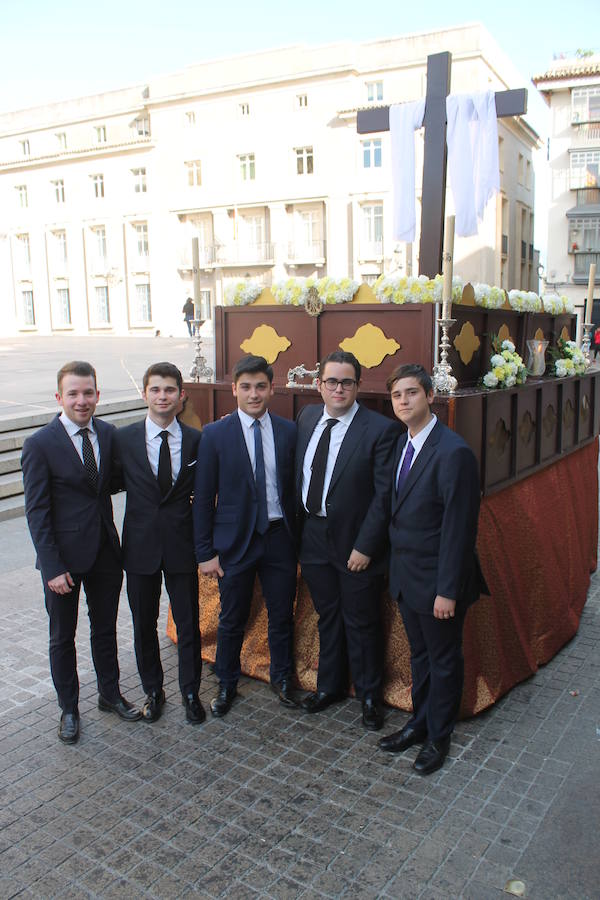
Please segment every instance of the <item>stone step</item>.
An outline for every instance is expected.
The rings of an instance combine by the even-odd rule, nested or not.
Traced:
[[[47,410],[34,413],[29,412],[0,417],[0,434],[17,430],[38,428],[50,421],[57,413],[59,407],[56,406]],[[145,402],[136,394],[116,400],[98,403],[96,410],[96,415],[102,417],[114,413],[136,409],[146,409]]]
[[[20,471],[20,464],[21,450],[12,450],[0,454],[0,475]]]
[[[16,496],[23,493],[23,481],[21,471],[0,475],[0,499]]]
[[[0,499],[0,521],[4,521],[23,516],[25,511],[24,500],[23,494],[5,499]]]
[[[52,419],[56,413],[52,413],[46,419],[38,425],[23,428],[19,426],[15,430],[0,433],[0,454],[21,449],[26,438],[36,432],[41,427]],[[144,418],[146,414],[146,407],[144,403],[140,407],[132,408],[100,415],[103,420],[109,422],[117,427],[121,427],[127,425]]]

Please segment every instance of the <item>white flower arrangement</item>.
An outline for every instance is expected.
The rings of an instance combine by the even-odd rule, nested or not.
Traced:
[[[360,286],[359,282],[348,277],[337,279],[327,276],[320,279],[316,282],[317,291],[321,300],[326,304],[334,304],[350,302],[357,292]]]
[[[277,303],[284,305],[304,306],[309,289],[315,284],[316,279],[312,278],[297,278],[293,277],[275,283],[270,289]]]
[[[393,273],[389,275],[383,275],[378,278],[373,286],[374,293],[380,302],[400,304],[409,303],[435,303],[435,281],[424,275],[416,276],[406,276],[399,273]]]
[[[564,313],[569,314],[575,314],[575,310],[574,301],[570,298],[565,295],[562,295],[561,298],[563,302],[564,306]]]
[[[524,384],[527,378],[526,368],[520,355],[516,353],[515,346],[510,340],[505,340],[500,343],[497,336],[492,339],[492,346],[495,352],[492,356],[490,362],[491,369],[483,378],[483,384],[487,389],[502,388],[510,388],[520,384]]]
[[[473,285],[475,301],[477,305],[487,309],[497,309],[503,306],[505,299],[505,292],[500,288],[483,283],[477,283]]]
[[[557,348],[554,352],[554,373],[556,377],[564,377],[584,374],[589,364],[588,364],[582,351],[575,342],[570,340],[566,341],[559,338],[557,342]]]
[[[225,305],[234,306],[244,306],[253,302],[259,297],[263,290],[263,286],[255,283],[240,280],[228,286],[225,292]]]
[[[464,287],[464,280],[458,276],[453,276],[452,281],[452,303],[461,303]],[[434,298],[435,302],[442,302],[443,280],[443,275],[437,274],[433,280],[434,284]]]
[[[539,312],[542,308],[542,302],[538,294],[532,291],[512,290],[508,292],[508,298],[511,308],[520,312]]]
[[[550,292],[542,295],[543,310],[547,313],[554,315],[560,315],[563,313],[574,313],[574,308],[573,301],[564,295],[560,296],[554,292]]]
[[[359,282],[348,278],[337,279],[327,276],[320,279],[310,278],[291,278],[278,282],[271,287],[271,291],[277,303],[284,305],[304,306],[310,288],[315,286],[321,300],[325,304],[343,303],[351,301],[360,287]]]

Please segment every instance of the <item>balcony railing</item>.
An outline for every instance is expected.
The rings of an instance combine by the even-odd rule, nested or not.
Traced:
[[[199,262],[200,268],[205,268],[212,267],[215,262],[215,246],[199,246]],[[193,258],[192,249],[185,248],[179,252],[179,263],[178,268],[185,270],[193,270]]]
[[[597,173],[587,170],[581,170],[577,169],[570,172],[570,190],[576,190],[588,188],[596,188],[600,187],[599,181]]]
[[[269,242],[263,243],[245,243],[235,242],[229,245],[215,246],[212,248],[214,255],[214,264],[220,266],[239,266],[262,265],[274,265],[274,259],[273,244]]]
[[[302,243],[295,242],[288,245],[288,261],[296,264],[309,263],[324,263],[326,254],[326,242],[319,239],[319,241],[302,242]]]
[[[579,140],[586,142],[595,142],[600,141],[600,121],[581,123],[575,122],[571,123],[576,127],[576,134],[575,143]]]
[[[575,283],[587,283],[589,278],[589,270],[591,264],[596,264],[597,268],[597,274],[595,280],[595,284],[600,284],[600,278],[600,250],[596,252],[583,252],[575,253],[574,260],[574,272],[573,279]]]

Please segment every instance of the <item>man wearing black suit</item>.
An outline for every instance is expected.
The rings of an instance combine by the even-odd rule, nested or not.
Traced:
[[[88,362],[74,361],[62,367],[57,376],[57,401],[62,408],[62,413],[24,442],[22,460],[26,515],[37,556],[36,566],[41,572],[49,624],[49,649],[51,673],[62,713],[58,733],[60,740],[70,745],[79,738],[79,684],[77,672],[75,642],[80,586],[84,585],[90,623],[92,656],[97,676],[99,709],[116,712],[124,720],[139,720],[140,714],[120,693],[116,633],[116,623],[122,576],[119,539],[114,525],[111,498],[111,467],[114,427],[93,417],[99,397],[94,369]]]
[[[160,717],[165,701],[157,628],[163,575],[177,631],[180,688],[187,721],[197,725],[205,720],[205,712],[198,696],[201,674],[201,641],[199,629],[198,577],[193,544],[191,501],[197,452],[202,433],[177,421],[176,415],[183,397],[182,374],[172,363],[160,362],[149,367],[143,377],[143,396],[148,406],[147,419],[118,430],[116,438],[119,468],[127,495],[123,532],[123,555],[128,597],[133,618],[135,650],[139,673],[146,696],[141,718],[151,723]]]
[[[238,408],[235,412],[205,427],[198,455],[193,507],[196,554],[202,573],[218,578],[221,604],[217,636],[216,670],[220,690],[211,703],[211,713],[219,718],[228,712],[237,693],[237,684],[240,674],[240,653],[252,598],[255,578],[258,574],[267,608],[271,687],[285,706],[295,706],[293,687],[293,606],[296,590],[297,565],[294,540],[294,456],[296,437],[296,424],[267,411],[273,392],[273,370],[262,356],[247,355],[234,366],[232,389]]]
[[[301,518],[303,522],[300,556],[302,571],[319,618],[320,649],[316,692],[307,695],[300,705],[309,713],[320,712],[346,694],[348,663],[357,695],[362,701],[363,725],[372,731],[382,728],[383,718],[379,705],[382,675],[379,604],[387,562],[386,555],[393,451],[400,431],[398,424],[356,403],[362,369],[354,354],[336,350],[322,361],[318,385],[325,405],[304,406],[298,418],[298,439],[296,461],[296,484]]]
[[[404,365],[394,371],[387,382],[395,414],[409,429],[399,440],[395,456],[391,519],[389,534],[391,546],[390,573],[390,592],[398,601],[411,649],[413,715],[403,729],[380,740],[381,750],[400,752],[415,744],[423,744],[412,767],[420,774],[427,775],[441,768],[449,750],[451,735],[459,710],[463,684],[462,631],[467,608],[486,590],[475,552],[480,495],[478,467],[474,454],[461,437],[438,421],[431,411],[433,396],[431,379],[421,365]]]

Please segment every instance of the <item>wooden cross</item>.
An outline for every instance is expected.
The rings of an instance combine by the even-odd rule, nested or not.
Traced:
[[[442,256],[445,203],[447,158],[446,137],[447,122],[446,115],[446,99],[450,90],[451,55],[448,51],[427,56],[427,84],[424,123],[425,132],[419,265],[419,273],[432,277],[442,272]],[[527,88],[499,92],[495,94],[497,117],[507,117],[525,114],[527,110]],[[357,116],[357,133],[362,134],[389,131],[389,106],[359,110]]]

